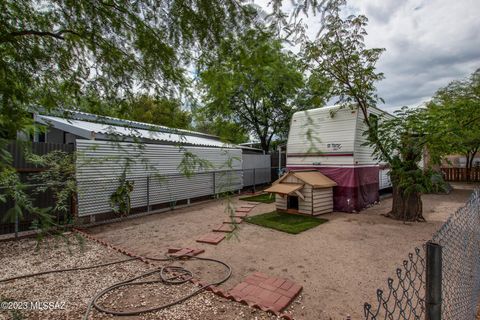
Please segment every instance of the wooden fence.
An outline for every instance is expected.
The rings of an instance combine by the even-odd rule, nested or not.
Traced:
[[[441,169],[444,174],[446,180],[449,181],[460,181],[464,182],[468,181],[473,182],[480,182],[480,167],[472,168],[470,174],[470,179],[467,179],[467,172],[466,168],[447,167]]]
[[[28,148],[34,154],[40,155],[44,155],[52,151],[56,150],[60,150],[69,153],[73,152],[75,148],[73,144],[59,144],[51,143],[35,142],[31,142],[26,145],[22,144],[15,141],[12,141],[7,147],[7,151],[11,154],[13,162],[11,165],[16,168],[18,172],[35,172],[40,169],[30,163],[26,161],[24,154],[24,148]]]
[[[24,154],[24,147],[28,148],[33,153],[39,155],[43,155],[55,150],[60,150],[69,153],[74,151],[74,145],[33,142],[26,145],[12,141],[7,147],[7,151],[12,155],[12,161],[11,165],[19,172],[21,180],[26,186],[25,192],[31,196],[34,206],[41,208],[54,207],[55,201],[52,191],[48,189],[42,192],[36,191],[35,186],[29,184],[29,177],[39,172],[42,168],[37,167],[26,161]],[[35,218],[35,216],[25,212],[23,218],[18,221],[6,220],[7,213],[15,204],[10,198],[6,203],[0,202],[0,235],[5,234],[12,233],[16,231],[26,231],[30,229]],[[55,220],[59,223],[63,216],[57,216]],[[0,194],[5,194],[5,189],[0,188]]]

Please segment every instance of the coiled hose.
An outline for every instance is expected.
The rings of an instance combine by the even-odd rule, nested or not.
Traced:
[[[162,258],[142,257],[145,259],[162,262],[179,260],[185,257],[190,258],[183,261],[195,260],[215,262],[225,267],[227,271],[224,277],[217,281],[204,285],[193,292],[172,302],[163,305],[131,311],[116,311],[105,308],[97,303],[98,299],[110,292],[121,287],[149,284],[161,282],[169,285],[176,285],[185,283],[193,278],[193,273],[187,269],[179,266],[163,266],[152,271],[147,272],[135,277],[114,284],[96,294],[89,303],[82,319],[87,320],[93,307],[101,312],[118,316],[130,316],[157,311],[164,309],[183,302],[191,298],[201,292],[209,286],[222,284],[229,279],[232,273],[231,267],[226,263],[217,259],[187,256],[179,257],[173,257],[169,256],[168,258]],[[0,283],[48,274],[93,269],[140,259],[142,258],[128,258],[130,259],[119,260],[107,263],[83,267],[72,268],[51,270],[23,275],[4,279],[0,279]],[[152,280],[135,282],[135,281],[149,276],[158,272],[161,280]],[[172,277],[167,275],[172,273]]]

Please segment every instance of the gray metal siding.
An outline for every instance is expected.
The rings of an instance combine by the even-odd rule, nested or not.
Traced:
[[[127,179],[134,182],[134,188],[131,195],[131,201],[132,207],[141,207],[147,205],[147,176],[150,176],[150,205],[165,203],[170,203],[191,198],[210,195],[221,192],[241,189],[243,185],[241,153],[241,149],[231,149],[192,147],[179,148],[175,146],[154,144],[116,143],[104,141],[78,140],[76,141],[77,151],[78,213],[80,217],[111,211],[109,200],[110,196],[118,186],[118,179],[122,173],[126,163],[130,158],[130,164],[127,173]],[[188,178],[180,174],[178,167],[184,157],[185,151],[195,154],[200,159],[209,161],[213,167],[202,171],[197,168],[197,173]],[[228,173],[223,171],[238,170]]]
[[[254,183],[254,177],[255,179],[255,184],[263,184],[271,182],[271,155],[255,154],[242,154],[242,167],[244,171],[244,177],[243,182],[244,186],[252,186]]]

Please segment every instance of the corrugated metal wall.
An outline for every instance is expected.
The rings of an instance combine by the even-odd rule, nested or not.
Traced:
[[[243,183],[244,187],[254,185],[254,179],[256,185],[270,183],[271,181],[271,155],[255,154],[242,154],[242,167],[244,172],[243,177]]]
[[[242,166],[242,153],[240,149],[229,149],[194,147],[181,148],[169,145],[147,144],[83,140],[78,139],[77,145],[78,215],[84,216],[112,211],[108,200],[119,184],[118,180],[128,162],[127,180],[134,181],[134,189],[131,195],[131,208],[147,206],[147,194],[149,194],[149,205],[164,203],[174,203],[178,201],[198,197],[212,195],[216,193],[241,189],[243,185]],[[179,167],[186,151],[195,155],[200,159],[208,161],[213,167],[203,170],[196,169],[198,173],[188,178],[179,173]]]

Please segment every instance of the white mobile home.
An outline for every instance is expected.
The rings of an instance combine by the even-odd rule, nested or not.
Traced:
[[[316,169],[337,183],[334,189],[334,210],[339,211],[351,212],[358,211],[370,204],[379,200],[379,188],[389,188],[390,184],[385,166],[374,159],[371,147],[363,145],[368,139],[363,133],[367,129],[362,112],[348,108],[339,108],[337,105],[295,113],[292,117],[287,146],[287,169],[294,170]],[[382,110],[375,108],[370,108],[368,113],[379,116],[384,115],[391,117]]]

